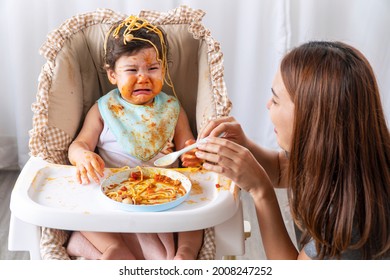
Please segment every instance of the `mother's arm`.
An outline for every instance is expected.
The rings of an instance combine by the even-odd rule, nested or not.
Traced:
[[[288,172],[288,159],[284,151],[276,151],[264,148],[258,145],[252,141],[248,140],[247,148],[248,148],[256,159],[265,170],[267,173],[274,187],[281,188],[288,186],[287,170]]]

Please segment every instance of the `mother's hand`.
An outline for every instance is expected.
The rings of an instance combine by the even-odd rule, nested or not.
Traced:
[[[260,194],[264,186],[272,187],[271,181],[263,168],[248,149],[238,144],[223,138],[213,137],[209,136],[206,143],[199,144],[198,149],[200,150],[195,153],[197,157],[206,161],[203,165],[205,169],[216,172],[229,178],[235,182],[239,187],[253,194],[255,193]]]
[[[241,127],[241,125],[236,121],[234,117],[228,116],[230,117],[223,117],[218,119],[212,120],[201,129],[198,135],[198,139],[204,138],[208,136],[216,137],[222,135],[223,138],[228,139],[245,147],[247,146],[247,139],[245,134]]]

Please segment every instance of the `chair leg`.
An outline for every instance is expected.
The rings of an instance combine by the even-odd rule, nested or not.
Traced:
[[[237,255],[243,255],[245,252],[245,244],[243,214],[242,203],[240,199],[237,211],[230,219],[226,221],[221,224],[215,226],[215,231],[216,255],[216,259],[229,258],[235,257]]]
[[[41,260],[40,249],[40,238],[41,234],[40,227],[32,224],[26,223],[17,218],[11,213],[9,233],[8,242],[8,249],[11,251],[29,251],[30,255],[30,259],[35,260]]]

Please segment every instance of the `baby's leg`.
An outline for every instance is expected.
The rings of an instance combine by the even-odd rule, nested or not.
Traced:
[[[75,231],[77,232],[72,232],[67,245],[67,253],[72,257],[84,257],[82,258],[93,260],[100,259],[102,255],[100,251],[95,248],[93,244],[80,233],[81,232]]]
[[[177,255],[173,258],[176,260],[196,260],[203,241],[203,230],[197,230],[199,231],[179,232],[178,235],[178,248],[176,254]]]
[[[81,232],[102,254],[101,259],[106,260],[110,259],[113,260],[134,260],[135,258],[133,254],[128,247],[122,237],[121,233],[116,233],[94,232]]]

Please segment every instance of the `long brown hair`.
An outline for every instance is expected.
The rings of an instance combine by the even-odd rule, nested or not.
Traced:
[[[390,244],[390,136],[381,103],[378,86],[371,66],[363,54],[351,46],[338,42],[317,42],[305,43],[294,49],[285,56],[281,64],[281,73],[283,81],[295,106],[295,116],[292,146],[290,153],[289,178],[290,182],[289,195],[291,210],[294,219],[303,231],[301,246],[305,245],[310,238],[314,239],[319,258],[339,258],[344,251],[351,249],[359,250],[363,259],[376,259],[389,256]]]

